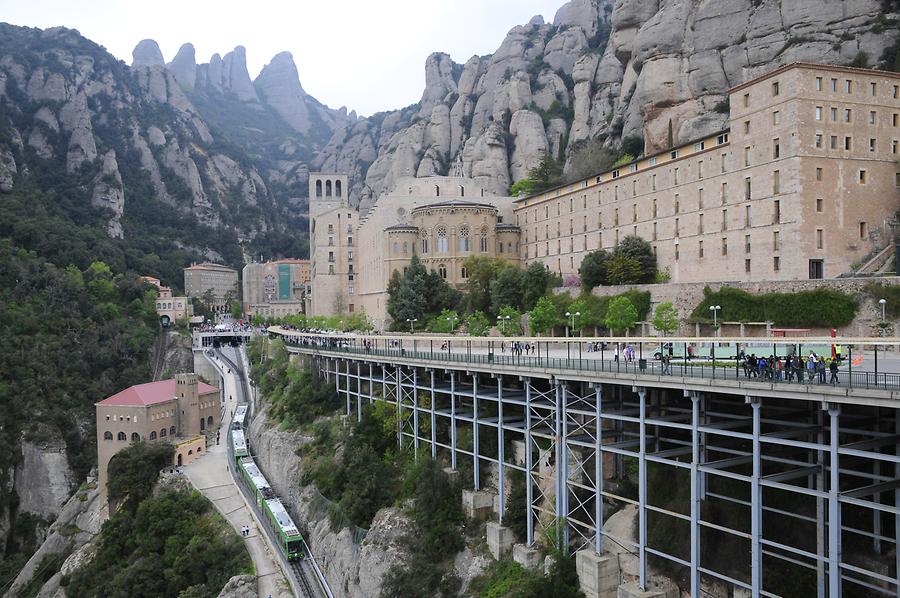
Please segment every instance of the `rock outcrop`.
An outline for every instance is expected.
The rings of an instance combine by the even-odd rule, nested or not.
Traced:
[[[132,53],[132,67],[165,66],[165,64],[162,53],[156,41],[151,39],[144,39],[137,44]]]
[[[167,68],[173,75],[180,85],[187,91],[193,90],[195,84],[197,75],[197,68],[194,45],[185,42],[179,49],[172,61],[167,64]]]
[[[21,458],[16,467],[14,488],[19,498],[19,511],[29,513],[50,521],[55,520],[69,497],[75,484],[75,476],[69,466],[65,442],[60,438],[53,436],[49,429],[41,428],[38,432],[43,438],[39,440],[23,437],[20,442]]]
[[[306,104],[307,95],[301,86],[296,66],[292,56],[289,52],[283,52],[276,55],[269,64],[264,67],[254,82],[255,87],[266,104],[273,108],[278,115],[297,132],[305,134],[309,131],[310,123],[309,109]]]
[[[414,112],[399,110],[362,120],[354,129],[339,129],[315,159],[316,168],[360,162],[367,165],[363,180],[352,178],[354,194],[365,204],[389,188],[397,172],[431,175],[449,137],[449,164],[462,154],[467,175],[482,177],[493,191],[503,192],[547,151],[571,157],[587,140],[596,139],[615,149],[626,137],[642,137],[648,152],[667,147],[670,122],[676,144],[724,128],[727,115],[715,109],[732,86],[786,63],[800,61],[842,64],[866,62],[871,66],[898,37],[897,27],[885,27],[884,23],[896,22],[898,14],[886,13],[879,0],[784,2],[776,0],[570,0],[558,10],[551,25],[536,17],[524,26],[513,26],[492,56],[472,57],[463,65],[454,63],[446,54],[434,53],[425,62],[426,86]],[[417,129],[423,125],[434,134],[425,140]],[[435,108],[442,103],[450,108],[450,117]]]

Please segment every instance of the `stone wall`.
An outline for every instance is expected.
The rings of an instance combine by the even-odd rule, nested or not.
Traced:
[[[790,293],[826,288],[852,294],[859,294],[860,307],[855,319],[848,325],[837,329],[838,335],[853,336],[876,336],[879,332],[877,324],[882,318],[878,298],[869,296],[864,290],[867,285],[875,283],[892,286],[900,284],[900,277],[882,277],[826,279],[814,280],[708,283],[676,283],[606,286],[594,288],[593,294],[599,297],[617,295],[632,290],[651,293],[651,311],[647,318],[652,320],[652,312],[659,303],[672,302],[682,320],[678,335],[706,335],[712,333],[712,325],[698,326],[684,321],[704,298],[703,290],[707,286],[714,291],[724,287],[736,288],[755,294],[775,292]],[[721,332],[723,336],[740,334],[739,326],[730,323],[727,312],[719,313],[720,321],[724,322]],[[746,325],[745,330],[748,335],[764,335],[765,326],[761,324],[754,326]],[[575,296],[580,293],[580,288],[556,288],[556,294],[565,293]],[[830,335],[830,328],[810,329],[809,335]],[[648,324],[645,328],[648,334],[656,334]]]

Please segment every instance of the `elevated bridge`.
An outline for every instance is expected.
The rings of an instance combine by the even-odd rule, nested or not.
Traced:
[[[714,582],[752,596],[780,596],[789,583],[803,595],[833,598],[844,595],[898,595],[900,591],[900,421],[900,361],[896,357],[898,338],[583,338],[487,338],[416,335],[378,336],[305,334],[274,327],[269,334],[282,337],[292,353],[309,356],[342,397],[348,417],[363,418],[367,404],[383,400],[396,407],[399,446],[440,459],[466,476],[470,494],[491,495],[498,523],[504,524],[510,471],[521,471],[526,478],[527,528],[524,550],[531,548],[542,532],[555,531],[577,556],[581,584],[612,593],[623,576],[606,574],[617,566],[604,552],[612,544],[623,546],[638,557],[637,588],[648,589],[652,571],[685,580],[693,597]],[[819,373],[774,371],[748,371],[738,355],[824,354],[830,360],[833,343],[840,343],[842,359],[833,385],[829,370],[821,384]],[[637,520],[635,538],[619,537],[604,527],[609,509],[633,504]],[[624,346],[634,347],[636,359],[626,361]],[[535,346],[527,352],[516,350],[516,343]],[[655,357],[672,353],[669,364]]]

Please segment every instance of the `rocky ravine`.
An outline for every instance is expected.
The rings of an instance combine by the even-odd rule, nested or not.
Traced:
[[[883,12],[880,0],[808,0],[800,3],[777,0],[572,0],[561,6],[551,24],[536,16],[526,25],[513,27],[492,56],[474,56],[461,65],[442,52],[430,55],[425,63],[426,86],[418,105],[365,118],[338,129],[313,164],[319,170],[350,172],[354,177],[354,195],[368,205],[400,176],[442,174],[462,155],[465,173],[500,194],[537,163],[543,150],[557,154],[561,145],[568,156],[585,141],[598,138],[610,146],[629,136],[644,136],[648,152],[666,147],[670,122],[675,144],[721,129],[726,121],[726,113],[716,110],[728,88],[779,65],[799,61],[845,64],[866,58],[870,66],[876,64],[884,48],[897,39],[896,14]]]

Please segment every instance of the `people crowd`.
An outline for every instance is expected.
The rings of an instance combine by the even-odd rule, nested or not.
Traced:
[[[839,377],[840,359],[839,354],[827,362],[824,356],[811,351],[807,357],[800,355],[788,355],[784,357],[772,355],[758,357],[754,354],[747,355],[742,352],[739,356],[745,378],[750,379],[759,379],[776,382],[818,383],[823,384],[827,383],[835,385],[840,383]]]

